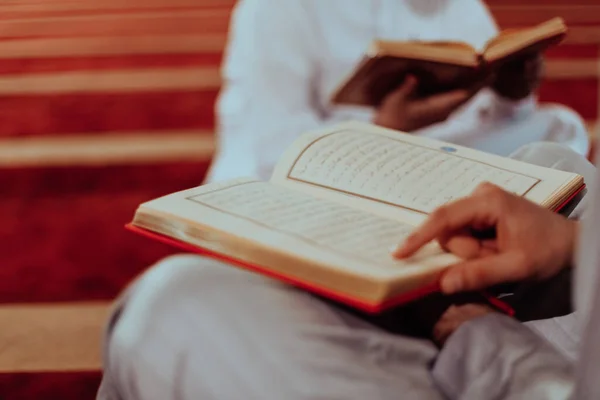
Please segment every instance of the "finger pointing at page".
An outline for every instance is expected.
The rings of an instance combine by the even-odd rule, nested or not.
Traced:
[[[484,195],[491,191],[501,190],[489,184],[484,184],[479,186],[472,196],[453,202],[434,211],[425,223],[410,235],[394,252],[394,256],[398,258],[405,258],[410,256],[432,240],[438,240],[443,248],[452,239],[460,233],[464,233],[466,228],[482,229],[495,227],[499,210],[491,203],[490,199],[485,199]]]
[[[466,290],[475,290],[499,283],[530,279],[543,279],[553,275],[570,264],[578,229],[576,223],[541,207],[523,198],[504,191],[498,187],[488,184],[483,184],[471,196],[451,203],[433,212],[424,224],[415,231],[394,251],[393,255],[398,258],[410,257],[429,242],[437,240],[444,249],[465,260],[449,267],[442,276],[440,282],[443,292],[450,293]],[[490,229],[494,232],[494,238],[484,238],[479,234]]]

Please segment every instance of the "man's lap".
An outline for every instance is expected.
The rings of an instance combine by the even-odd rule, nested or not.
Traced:
[[[315,398],[314,390],[318,390],[318,398],[363,398],[396,399],[401,392],[409,398],[438,399],[438,395],[429,376],[429,367],[437,355],[437,350],[431,342],[390,334],[311,295],[267,279],[197,256],[177,256],[165,260],[153,268],[132,286],[116,322],[108,333],[106,380],[100,399],[111,399],[109,392],[117,390],[123,398],[163,399],[174,398],[173,391],[180,391],[181,398],[192,398],[194,393],[211,393],[218,398]]]
[[[121,303],[107,336],[105,375],[99,400],[219,398],[224,399],[362,399],[371,397],[381,399],[442,399],[442,390],[452,398],[478,399],[490,390],[499,393],[512,384],[509,372],[564,377],[570,374],[568,364],[537,340],[527,328],[498,314],[470,321],[454,335],[441,354],[431,342],[389,333],[307,293],[199,256],[185,255],[168,258],[152,268],[132,285]],[[540,364],[522,358],[535,349],[537,358],[548,360]],[[497,377],[485,369],[490,366],[505,372]]]
[[[437,356],[437,349],[430,342],[391,334],[356,316],[306,293],[264,278],[218,264],[213,260],[191,255],[172,257],[161,262],[130,287],[117,311],[107,337],[105,380],[98,399],[106,400],[167,398],[193,398],[201,394],[208,398],[276,398],[316,398],[310,390],[319,390],[319,398],[361,398],[372,395],[378,398],[397,398],[399,393],[412,393],[405,398],[435,399],[439,396],[431,381],[428,369]],[[515,157],[526,162],[589,174],[590,166],[559,146],[530,146]],[[260,387],[270,381],[268,397]]]

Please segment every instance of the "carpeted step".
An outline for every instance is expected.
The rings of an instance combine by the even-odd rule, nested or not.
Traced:
[[[205,161],[176,164],[73,168],[31,168],[4,170],[0,182],[4,189],[0,197],[0,233],[3,259],[10,263],[0,271],[0,303],[21,302],[65,301],[100,299],[112,299],[137,274],[158,259],[174,252],[172,248],[148,241],[124,230],[124,224],[130,221],[137,206],[142,202],[158,196],[199,185],[208,165]]]
[[[120,131],[122,132],[143,130],[160,134],[163,130],[196,128],[201,129],[212,128],[214,124],[214,115],[213,108],[217,91],[194,91],[176,92],[162,91],[160,92],[128,93],[65,94],[61,95],[22,95],[0,96],[0,138],[7,137],[79,134],[89,134]]]
[[[0,3],[0,221],[0,244],[4,263],[0,276],[0,320],[18,330],[4,330],[1,346],[8,346],[0,363],[0,399],[93,399],[99,382],[99,338],[107,310],[90,320],[90,310],[77,306],[77,301],[103,300],[105,305],[150,264],[176,251],[123,230],[138,205],[147,199],[198,185],[204,177],[213,149],[214,104],[220,83],[219,68],[232,1],[212,0],[86,0],[74,2],[61,0],[10,0]],[[23,322],[23,315],[31,315],[33,308],[42,314]],[[56,327],[48,318],[53,315],[64,323]],[[44,351],[44,337],[52,347]],[[30,355],[26,350],[33,347],[39,349]],[[94,343],[83,340],[92,334]]]
[[[99,371],[93,372],[41,372],[19,373],[0,373],[0,398],[8,400],[91,400],[95,399],[101,376]]]
[[[207,53],[181,54],[135,54],[116,56],[107,55],[70,57],[24,58],[17,58],[3,59],[0,63],[0,75],[41,73],[82,71],[89,70],[97,71],[117,69],[123,71],[144,68],[194,67],[219,66],[222,60],[222,52]]]

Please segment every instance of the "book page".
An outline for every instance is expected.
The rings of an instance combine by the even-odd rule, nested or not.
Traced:
[[[426,215],[445,203],[467,196],[481,183],[490,182],[516,194],[541,203],[556,190],[567,184],[574,175],[542,168],[481,152],[368,125],[351,123],[336,130],[305,136],[303,142],[286,156],[272,178],[277,182],[289,185],[301,185],[303,189],[315,194],[326,191],[328,196],[337,193],[339,199],[350,197],[389,206],[398,207],[410,212]]]
[[[508,29],[503,31],[496,37],[490,40],[486,45],[483,55],[486,61],[490,63],[507,58],[514,54],[521,52],[538,51],[543,51],[547,48],[560,42],[567,32],[567,28],[564,22],[561,18],[554,18],[541,24],[529,28],[519,29]]]
[[[368,52],[369,55],[373,55],[382,56],[387,55],[395,57],[444,63],[456,64],[471,67],[478,67],[478,54],[475,48],[467,43],[463,42],[437,41],[402,41],[376,40],[372,44]]]
[[[366,212],[265,182],[243,182],[239,184],[201,191],[185,197],[186,210],[199,206],[232,216],[290,237],[322,248],[379,265],[393,266],[398,264],[389,256],[389,249],[409,234],[414,227],[374,215]],[[206,223],[206,215],[197,212],[199,223]],[[238,224],[232,231],[240,233]],[[194,215],[186,216],[196,219]]]
[[[135,225],[227,254],[238,256],[244,247],[268,249],[321,265],[326,269],[385,281],[414,273],[416,262],[420,271],[447,265],[453,258],[434,245],[428,247],[416,258],[411,261],[399,261],[390,257],[390,249],[406,237],[414,228],[410,225],[378,216],[350,207],[265,182],[241,180],[226,184],[221,183],[205,186],[171,195],[143,204],[136,214]],[[277,270],[287,267],[274,265]],[[263,261],[268,263],[271,257]]]

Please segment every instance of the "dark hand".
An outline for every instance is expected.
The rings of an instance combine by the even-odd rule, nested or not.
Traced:
[[[578,224],[539,206],[530,201],[507,192],[496,186],[488,183],[479,186],[472,195],[444,206],[432,213],[426,222],[411,235],[395,252],[397,258],[407,258],[432,240],[437,240],[444,249],[465,260],[449,268],[442,275],[440,281],[441,288],[444,293],[453,293],[463,291],[474,291],[505,282],[515,282],[530,279],[543,279],[551,277],[570,265],[574,251],[578,230]],[[495,237],[483,240],[472,235],[473,231],[484,231],[491,229],[495,230]]]
[[[450,92],[433,95],[425,98],[418,97],[416,92],[418,83],[414,76],[408,76],[401,86],[387,96],[383,101],[377,112],[374,122],[378,125],[384,127],[402,131],[409,132],[446,120],[453,111],[466,102],[478,91],[475,89],[455,90]]]
[[[521,100],[533,93],[539,86],[543,69],[543,58],[540,53],[530,53],[514,59],[500,66],[495,76],[491,86],[493,90],[501,96],[510,100]]]

